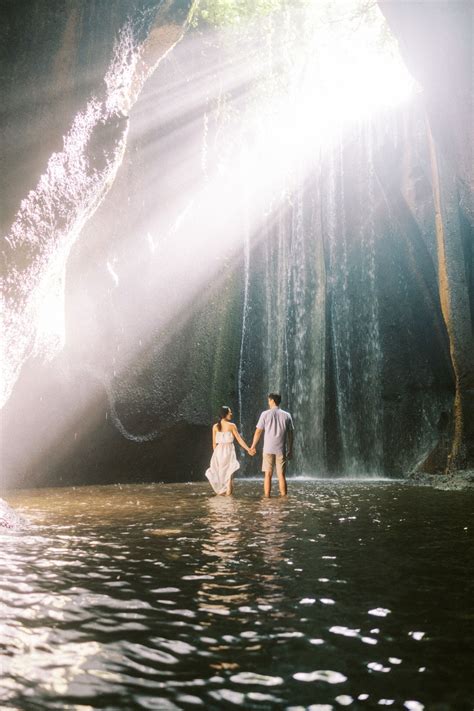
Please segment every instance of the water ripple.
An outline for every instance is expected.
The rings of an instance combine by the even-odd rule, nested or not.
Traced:
[[[275,686],[283,684],[284,680],[280,677],[276,677],[268,676],[252,672],[242,672],[232,676],[230,678],[232,682],[240,684],[248,684],[266,686]]]
[[[293,674],[293,678],[299,681],[309,682],[318,681],[323,681],[331,684],[335,684],[344,682],[348,679],[341,673],[329,670],[317,670],[312,672],[306,673],[300,672]]]
[[[419,496],[399,485],[291,483],[289,499],[262,501],[258,484],[238,482],[234,500],[210,499],[206,485],[138,485],[15,493],[8,502],[32,522],[25,533],[1,536],[0,575],[0,651],[2,658],[0,705],[11,708],[52,709],[219,708],[236,705],[251,709],[319,709],[380,706],[419,711],[439,703],[447,708],[466,707],[474,692],[466,651],[468,631],[472,622],[467,613],[474,591],[466,575],[470,562],[463,529],[472,527],[472,501],[453,492],[447,507],[440,505],[440,493],[422,489]]]

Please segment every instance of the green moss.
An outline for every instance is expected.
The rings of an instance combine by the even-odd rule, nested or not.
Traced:
[[[308,4],[308,0],[200,0],[196,14],[196,22],[199,24],[207,24],[216,27],[239,25],[243,21],[254,19],[279,11],[286,9],[289,7],[295,8],[302,7]]]

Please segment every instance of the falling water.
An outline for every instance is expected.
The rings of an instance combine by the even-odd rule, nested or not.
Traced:
[[[399,118],[382,116],[340,128],[303,169],[294,164],[286,177],[284,189],[266,205],[264,225],[257,234],[249,233],[248,223],[243,230],[241,246],[243,290],[242,294],[238,380],[238,398],[241,426],[250,429],[249,413],[254,415],[256,402],[264,403],[266,392],[274,389],[282,392],[284,406],[292,412],[296,427],[294,471],[312,475],[335,471],[341,475],[361,477],[381,475],[384,467],[387,433],[384,427],[383,364],[385,356],[380,313],[384,291],[380,269],[390,249],[384,233],[385,223],[380,217],[383,194],[374,161],[384,160],[387,150],[400,150],[397,134]],[[415,446],[426,447],[436,414],[424,415],[427,405],[425,396],[420,395],[421,428],[423,435]],[[239,212],[246,214],[250,198],[246,193]]]
[[[287,406],[291,407],[289,401],[289,390],[288,321],[288,309],[289,249],[287,236],[289,232],[287,211],[284,205],[276,208],[276,219],[274,231],[269,227],[270,233],[265,245],[265,310],[266,344],[264,356],[265,369],[267,374],[268,389],[281,390]]]
[[[375,201],[375,178],[373,156],[372,126],[369,120],[363,127],[360,145],[364,147],[365,157],[361,172],[367,184],[367,198],[366,223],[361,226],[362,282],[364,286],[365,320],[367,336],[361,340],[365,346],[364,368],[362,376],[363,380],[363,390],[366,395],[363,416],[367,432],[367,449],[369,455],[366,459],[369,473],[378,474],[382,471],[383,439],[382,429],[383,411],[382,389],[381,384],[382,356],[379,327],[377,278],[376,271],[376,239],[374,219]]]
[[[321,200],[319,188],[319,173],[316,168],[307,185],[300,174],[297,179],[299,185],[293,204],[291,256],[291,318],[293,329],[291,405],[295,419],[299,424],[300,432],[295,444],[295,458],[299,470],[308,473],[320,472],[324,466],[325,357],[325,272],[323,244],[321,230]],[[308,362],[313,366],[308,368]]]
[[[371,126],[363,123],[350,138],[341,134],[323,154],[316,155],[309,177],[297,169],[287,180],[286,193],[268,207],[261,248],[263,256],[263,274],[259,279],[257,267],[250,269],[251,251],[258,247],[249,240],[248,224],[244,229],[242,244],[244,281],[238,378],[239,424],[246,426],[246,401],[250,402],[249,374],[256,355],[249,347],[249,312],[258,311],[266,337],[262,342],[263,377],[252,397],[263,400],[268,389],[280,389],[286,407],[292,412],[298,432],[295,447],[295,467],[301,472],[315,474],[327,471],[326,430],[327,408],[334,408],[340,442],[339,464],[344,473],[354,475],[380,474],[383,451],[381,380],[382,356],[379,329],[376,259],[377,239],[374,220],[376,198]],[[333,368],[335,403],[327,402],[327,368]],[[331,362],[327,362],[326,329],[330,335]],[[346,176],[345,165],[349,155],[352,162],[350,171]]]
[[[243,207],[243,241],[244,263],[244,286],[242,316],[241,337],[238,372],[238,389],[239,423],[239,430],[242,431],[244,415],[243,406],[244,366],[244,358],[246,339],[247,322],[249,313],[249,294],[250,272],[250,232],[248,210],[248,204],[249,198],[244,179],[243,186],[244,190]]]
[[[328,246],[329,276],[328,281],[330,304],[331,343],[332,347],[336,401],[337,420],[342,449],[341,457],[343,466],[346,471],[351,468],[350,454],[351,450],[350,444],[355,440],[350,404],[352,377],[352,364],[349,327],[351,322],[348,288],[349,271],[344,211],[343,206],[344,198],[342,144],[337,140],[328,157],[326,196],[327,201],[326,218],[326,238]]]
[[[292,316],[294,331],[294,370],[295,384],[292,390],[293,397],[289,397],[288,406],[296,412],[300,411],[305,398],[305,388],[303,383],[306,379],[305,348],[305,335],[308,329],[306,306],[308,287],[306,276],[306,247],[309,240],[305,240],[304,219],[305,206],[302,187],[300,184],[294,196],[291,225],[292,242],[291,247],[291,262],[290,266],[291,284]],[[301,437],[298,442],[302,441]]]

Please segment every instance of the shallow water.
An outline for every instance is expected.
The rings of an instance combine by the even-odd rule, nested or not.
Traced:
[[[469,492],[444,492],[384,482],[290,482],[290,497],[263,500],[259,483],[237,481],[234,498],[211,497],[206,484],[140,485],[10,492],[4,497],[33,521],[28,531],[0,534],[0,664],[0,708],[10,709],[220,709],[240,705],[250,709],[319,709],[391,707],[395,709],[472,709],[474,698],[472,674],[474,585],[470,567],[474,496]]]

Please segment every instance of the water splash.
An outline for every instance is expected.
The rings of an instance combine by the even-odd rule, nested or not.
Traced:
[[[18,530],[27,526],[27,521],[19,514],[7,504],[7,502],[0,498],[0,529],[5,528],[13,530]]]

